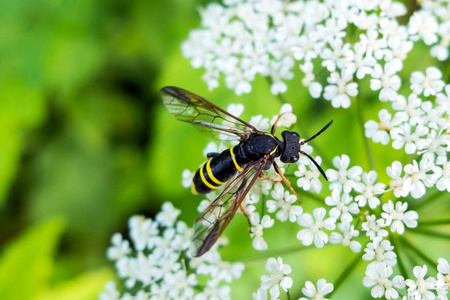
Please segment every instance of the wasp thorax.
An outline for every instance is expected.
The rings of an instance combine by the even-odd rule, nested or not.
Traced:
[[[280,160],[284,163],[290,163],[297,162],[299,158],[300,146],[300,137],[298,133],[294,132],[287,131],[283,131],[281,134],[283,138],[284,142],[284,150],[280,158]]]

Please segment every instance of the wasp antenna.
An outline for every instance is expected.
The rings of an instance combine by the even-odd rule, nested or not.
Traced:
[[[328,181],[328,179],[324,171],[323,170],[313,158],[309,155],[303,151],[300,151],[300,153],[307,156],[314,164],[320,172],[325,179],[326,180]],[[332,122],[328,123],[331,124],[331,123]]]
[[[310,141],[311,140],[312,140],[318,136],[326,130],[333,122],[333,120],[332,120],[318,132],[307,140],[301,142],[301,146],[302,145]]]

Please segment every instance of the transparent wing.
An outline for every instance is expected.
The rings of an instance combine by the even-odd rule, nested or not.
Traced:
[[[174,115],[179,120],[190,123],[197,126],[201,130],[217,139],[221,139],[219,135],[223,134],[227,139],[236,140],[240,140],[248,138],[251,134],[259,132],[254,126],[236,117],[215,105],[209,101],[193,93],[177,87],[168,86],[161,89],[160,93],[164,103],[170,113]]]
[[[215,243],[230,222],[249,190],[261,173],[267,161],[263,159],[252,164],[247,165],[239,175],[229,183],[219,196],[204,210],[193,226],[194,232],[191,242],[191,256],[196,257],[201,256],[211,248]]]

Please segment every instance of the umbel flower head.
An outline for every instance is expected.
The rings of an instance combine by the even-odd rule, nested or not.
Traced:
[[[104,290],[100,295],[100,300],[135,299],[208,299],[214,296],[224,299],[229,298],[230,290],[229,283],[240,277],[245,265],[241,263],[230,263],[222,261],[217,250],[219,243],[206,254],[200,258],[192,258],[189,251],[190,239],[192,231],[184,222],[176,220],[181,211],[175,208],[169,201],[162,205],[162,209],[156,216],[154,220],[138,216],[131,217],[129,221],[129,231],[130,241],[124,239],[120,233],[114,234],[111,240],[112,245],[108,250],[108,258],[114,261],[119,278],[123,281],[125,290],[123,294],[118,291],[114,282],[107,283]],[[202,291],[198,290],[199,282],[206,281],[206,285],[202,283]],[[138,288],[139,292],[135,296],[133,292]]]
[[[349,261],[346,271],[361,263],[365,263],[365,273],[359,275],[361,285],[367,288],[373,298],[400,299],[447,299],[450,284],[448,258],[429,257],[439,251],[444,256],[449,254],[448,235],[432,226],[448,225],[449,211],[435,204],[440,219],[421,209],[428,202],[447,195],[450,189],[449,137],[450,85],[447,81],[450,38],[450,6],[447,0],[423,0],[414,12],[409,13],[403,2],[390,0],[358,1],[349,0],[305,1],[259,0],[224,0],[223,4],[211,3],[201,10],[202,24],[200,29],[192,30],[182,46],[183,55],[189,58],[193,67],[205,69],[203,79],[211,90],[223,83],[238,95],[252,92],[252,84],[259,75],[268,79],[270,93],[281,96],[292,86],[302,83],[311,96],[300,101],[314,101],[318,98],[325,99],[329,109],[355,111],[355,122],[349,125],[360,129],[364,134],[360,143],[365,148],[330,155],[329,149],[322,149],[320,157],[308,143],[301,146],[324,169],[329,182],[322,181],[317,167],[305,156],[291,167],[275,160],[283,174],[288,177],[303,202],[317,200],[319,205],[299,206],[293,193],[282,184],[280,176],[272,168],[264,172],[264,179],[258,179],[242,203],[249,217],[253,247],[259,251],[276,248],[264,233],[277,229],[281,222],[289,222],[298,227],[291,235],[298,240],[298,249],[309,247],[311,251],[320,251],[332,244],[342,245],[363,259]],[[191,259],[187,250],[189,229],[182,221],[175,221],[178,212],[167,203],[161,215],[154,220],[134,216],[130,221],[130,235],[132,244],[116,233],[108,254],[116,263],[119,276],[128,288],[142,286],[145,293],[123,294],[126,299],[158,296],[170,298],[230,299],[230,281],[240,276],[242,265],[221,263],[216,246],[199,259]],[[302,299],[330,299],[342,281],[332,277],[333,284],[322,278],[307,280],[303,288],[292,279],[302,266],[287,263],[277,256],[268,259],[260,287],[253,287],[253,299],[267,299],[292,298],[293,290]],[[416,244],[415,236],[419,234],[441,238],[441,244],[431,254],[426,251],[427,243]],[[267,117],[259,115],[250,118],[250,123],[258,129],[268,131],[277,116]],[[279,113],[289,112],[278,125],[287,127],[297,125],[292,109],[297,103],[292,102],[281,109]],[[204,153],[221,152],[233,143],[222,136],[220,142],[207,144]],[[110,282],[102,295],[108,299],[116,299],[121,296]],[[204,209],[221,193],[217,189],[200,202],[199,211]],[[245,105],[230,105],[228,111],[237,116],[243,112]],[[189,187],[194,173],[186,170],[183,174],[183,185]],[[357,147],[355,143],[347,143],[347,132],[343,132],[339,140],[349,147]],[[410,63],[412,53],[430,64]],[[206,276],[206,285],[198,289],[201,276]],[[412,266],[405,265],[405,257],[411,258]],[[375,142],[380,152],[370,152]],[[349,260],[336,257],[336,262]],[[293,75],[302,72],[300,79]]]

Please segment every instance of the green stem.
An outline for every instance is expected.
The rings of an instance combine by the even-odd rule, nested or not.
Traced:
[[[400,271],[400,272],[404,278],[408,278],[408,274],[406,270],[406,268],[404,264],[403,259],[400,255],[399,251],[399,245],[395,236],[391,235],[390,234],[389,239],[392,244],[394,248],[395,249],[393,249],[396,255],[397,259],[397,265]]]
[[[267,251],[262,255],[254,255],[250,257],[239,259],[239,262],[248,262],[261,260],[265,260],[270,257],[280,257],[283,255],[290,254],[296,252],[298,252],[309,249],[311,247],[301,247],[298,245],[292,247],[280,250],[277,250]]]
[[[447,196],[448,194],[441,191],[437,190],[426,199],[419,203],[417,203],[417,201],[412,202],[414,201],[408,202],[410,203],[410,207],[408,207],[412,210],[417,210],[423,207],[423,206],[431,204],[437,200],[441,198],[440,197],[446,194]],[[418,204],[413,204],[416,203]]]
[[[328,295],[328,298],[331,298],[332,294],[335,292],[344,281],[351,273],[362,259],[363,253],[359,253],[349,264],[343,271],[339,276],[333,283],[334,287],[333,291]]]
[[[289,290],[286,291],[287,297],[287,299],[290,300],[291,299],[290,295]]]
[[[302,195],[306,195],[305,196],[314,200],[320,204],[323,205],[325,202],[323,198],[316,194],[312,193],[311,192],[302,190]]]
[[[435,267],[437,267],[437,265],[436,261],[427,256],[427,255],[414,245],[411,243],[405,238],[401,236],[399,237],[401,241],[401,242],[411,249],[412,250],[421,258],[431,265]]]
[[[442,225],[450,224],[450,219],[445,219],[441,220],[425,221],[423,221],[419,222],[418,227],[425,226]]]
[[[262,198],[261,213],[261,220],[264,215],[265,213],[265,205],[266,203],[265,194],[262,194]]]
[[[354,98],[354,99],[356,103],[356,108],[357,112],[358,120],[361,130],[362,138],[364,142],[365,149],[369,167],[371,170],[375,170],[375,166],[369,140],[365,135],[365,126],[364,128],[365,123],[362,106],[362,101],[358,101],[358,99]]]
[[[450,240],[450,234],[443,233],[434,231],[426,230],[418,228],[415,228],[414,231],[414,233],[417,233],[422,234],[428,236],[432,236],[445,239]]]

